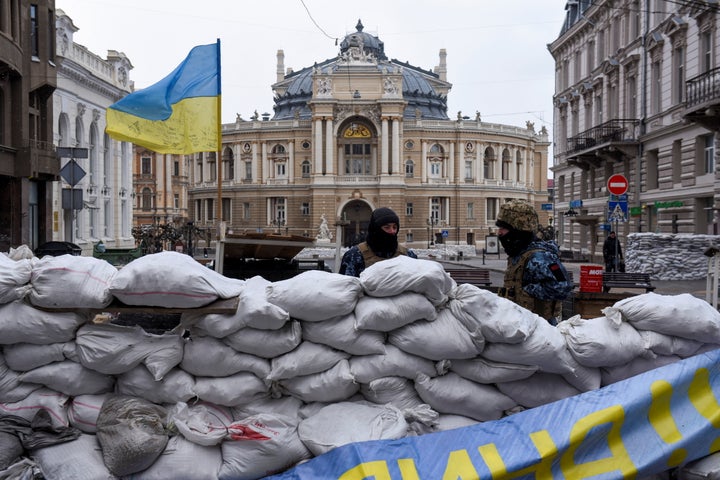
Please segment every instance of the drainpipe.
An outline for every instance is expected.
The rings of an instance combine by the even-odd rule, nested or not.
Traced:
[[[638,140],[640,140],[646,133],[647,109],[647,92],[648,62],[647,41],[649,31],[650,15],[650,0],[645,0],[645,6],[644,10],[645,18],[641,42],[642,52],[642,80],[640,85],[641,101],[641,114]],[[642,182],[641,173],[641,159],[644,152],[643,141],[638,141],[638,149],[636,160],[636,207],[642,207],[640,191]],[[642,231],[642,214],[637,226],[638,232]]]

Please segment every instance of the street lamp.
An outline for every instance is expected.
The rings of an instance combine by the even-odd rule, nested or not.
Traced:
[[[286,223],[285,219],[280,216],[280,214],[278,214],[277,219],[271,221],[271,224],[275,227],[276,231],[275,233],[279,235],[280,234],[280,230]]]
[[[432,235],[434,235],[434,228],[438,225],[440,221],[438,217],[431,216],[430,218],[426,220],[427,224],[428,234],[428,249],[434,244],[434,240]]]

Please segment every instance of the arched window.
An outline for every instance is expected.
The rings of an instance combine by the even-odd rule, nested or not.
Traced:
[[[376,162],[376,152],[377,138],[372,131],[371,127],[358,119],[354,119],[341,128],[338,140],[338,144],[345,175],[373,175],[376,170],[374,166]]]
[[[524,177],[523,162],[522,155],[520,151],[516,151],[516,170],[517,168],[516,177],[517,181],[521,181],[520,182],[524,181]]]
[[[411,159],[407,159],[405,163],[405,177],[408,178],[413,178],[414,176],[414,163]]]
[[[234,175],[235,163],[234,154],[233,150],[229,147],[226,147],[223,152],[222,158],[223,162],[223,180],[234,180]]]
[[[495,167],[496,159],[494,149],[491,147],[487,147],[484,152],[483,168],[484,170],[484,178],[489,179],[495,179]]]
[[[284,146],[279,144],[278,144],[274,146],[273,147],[271,151],[272,154],[284,154],[286,151]]]
[[[143,211],[150,211],[152,208],[152,197],[153,197],[151,189],[146,187],[142,190],[141,201],[141,207]]]
[[[511,156],[509,150],[505,148],[502,153],[502,180],[510,180]]]
[[[308,160],[304,160],[301,165],[301,169],[302,177],[305,178],[309,178],[311,174],[311,165],[309,161]]]

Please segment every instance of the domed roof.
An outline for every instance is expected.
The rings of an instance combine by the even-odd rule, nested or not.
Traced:
[[[374,63],[379,72],[400,70],[402,77],[402,99],[408,103],[403,114],[405,118],[415,118],[419,112],[423,119],[448,120],[447,111],[447,98],[435,90],[432,81],[441,81],[436,73],[394,59],[389,61],[384,51],[384,43],[377,37],[363,31],[362,21],[358,21],[355,32],[348,34],[340,44],[340,51],[337,57],[286,75],[284,82],[285,89],[283,94],[275,97],[274,120],[293,119],[297,114],[300,119],[311,119],[311,111],[307,103],[313,99],[313,75],[316,71],[337,72],[341,64],[345,67],[348,56],[352,54],[352,50],[361,52],[364,57],[374,59]],[[365,63],[366,67],[374,64]]]

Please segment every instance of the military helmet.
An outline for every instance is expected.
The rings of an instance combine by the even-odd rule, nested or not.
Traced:
[[[537,213],[532,205],[527,202],[520,200],[514,199],[507,202],[500,207],[500,211],[497,217],[496,225],[502,227],[510,227],[515,230],[537,232],[539,224]]]

